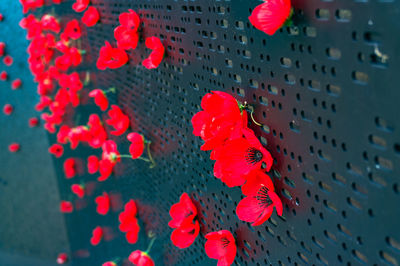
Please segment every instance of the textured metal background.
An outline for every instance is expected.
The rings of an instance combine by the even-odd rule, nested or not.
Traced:
[[[216,261],[208,259],[204,251],[204,233],[227,228],[237,236],[238,252],[235,265],[361,265],[400,265],[399,190],[400,126],[398,100],[400,96],[396,75],[400,69],[399,55],[400,1],[380,0],[292,1],[295,8],[294,27],[284,28],[271,37],[253,28],[247,18],[259,1],[179,1],[167,0],[159,1],[91,0],[92,4],[100,10],[101,23],[88,30],[84,45],[92,66],[104,41],[113,39],[113,30],[118,24],[118,14],[131,8],[139,12],[145,24],[143,37],[159,36],[167,48],[168,55],[159,68],[150,72],[139,65],[149,52],[142,44],[130,54],[130,64],[118,70],[97,71],[93,68],[94,87],[104,88],[117,87],[118,93],[112,98],[131,116],[133,130],[143,133],[154,142],[152,148],[158,167],[149,170],[145,163],[126,160],[116,168],[116,174],[104,183],[93,185],[93,193],[81,203],[82,209],[66,217],[71,248],[74,253],[74,265],[96,265],[116,257],[125,257],[135,248],[145,249],[147,245],[143,230],[137,245],[129,245],[117,228],[121,204],[116,204],[114,212],[106,217],[96,215],[93,199],[104,191],[108,191],[123,204],[131,198],[138,201],[142,226],[155,232],[158,239],[151,253],[158,265],[215,265]],[[234,209],[241,198],[240,188],[229,189],[212,176],[213,162],[208,159],[209,154],[199,150],[202,141],[192,135],[191,116],[200,110],[200,97],[212,90],[223,90],[254,106],[256,119],[265,126],[252,127],[276,160],[271,174],[285,206],[283,217],[274,216],[262,226],[254,227],[237,219]],[[201,234],[190,248],[179,250],[168,241],[171,231],[167,226],[169,219],[168,210],[184,191],[190,193],[200,210]],[[115,237],[96,247],[91,247],[89,241],[92,229],[98,225],[108,226]],[[62,198],[67,196],[71,182],[64,179],[61,169],[64,158],[56,161]],[[80,148],[68,154],[83,160],[92,152],[87,148]],[[127,153],[129,143],[122,137],[117,139],[121,153]],[[84,122],[94,107],[81,107],[80,122]],[[72,15],[69,1],[55,10]],[[78,178],[90,182],[97,177],[83,174]],[[382,53],[389,59],[382,60]]]

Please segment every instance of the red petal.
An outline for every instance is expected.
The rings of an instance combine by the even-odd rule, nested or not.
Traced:
[[[243,221],[249,222],[253,222],[258,218],[260,217],[264,210],[264,208],[260,207],[259,202],[254,196],[248,196],[250,197],[246,197],[240,201],[236,208],[236,213],[239,219]]]
[[[249,19],[253,26],[269,35],[273,35],[278,29],[282,27],[282,26],[290,15],[291,4],[290,0],[265,0],[265,3],[258,5],[253,11]]]
[[[200,228],[197,220],[191,227],[182,229],[180,228],[174,230],[171,235],[171,240],[174,245],[181,249],[189,247],[194,241],[199,233]]]

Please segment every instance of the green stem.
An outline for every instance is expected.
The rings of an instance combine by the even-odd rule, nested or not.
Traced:
[[[132,158],[132,156],[130,155],[119,155],[118,158]]]
[[[156,164],[151,154],[150,145],[151,145],[151,141],[148,141],[147,144],[147,150],[148,156],[150,160],[151,163],[150,168],[154,168],[156,165]]]
[[[137,159],[142,160],[146,162],[151,162],[149,159],[141,157],[139,157],[135,159]]]
[[[116,88],[114,87],[112,87],[107,90],[103,90],[104,95],[105,94],[110,93],[108,92],[115,93],[116,92]]]
[[[153,238],[152,238],[150,243],[148,247],[145,252],[147,255],[149,253],[156,239],[156,237],[155,237]]]

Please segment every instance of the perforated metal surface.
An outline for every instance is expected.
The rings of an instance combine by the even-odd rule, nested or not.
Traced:
[[[146,249],[144,236],[136,246],[129,246],[117,230],[117,212],[107,217],[96,216],[92,199],[104,190],[118,194],[124,203],[131,198],[138,200],[142,225],[155,231],[158,239],[151,254],[160,265],[215,265],[205,254],[203,234],[223,228],[234,232],[239,247],[235,265],[302,265],[306,264],[347,265],[399,265],[400,259],[399,206],[399,168],[400,148],[398,106],[399,93],[396,75],[399,71],[400,23],[400,1],[376,0],[306,1],[292,0],[295,9],[294,28],[284,28],[271,37],[253,28],[246,19],[259,1],[127,1],[91,0],[92,4],[100,10],[101,24],[87,30],[88,51],[94,63],[105,40],[113,40],[113,30],[118,24],[118,14],[132,8],[140,14],[145,24],[143,37],[155,35],[162,39],[168,54],[159,69],[148,71],[139,64],[149,53],[142,43],[137,50],[130,52],[131,60],[129,65],[117,70],[96,71],[95,86],[101,88],[117,87],[118,91],[113,100],[123,107],[133,121],[133,130],[144,133],[153,143],[152,147],[157,167],[149,170],[145,163],[126,160],[116,168],[116,175],[97,187],[87,207],[67,218],[72,249],[89,248],[91,255],[88,259],[76,258],[75,264],[100,263],[117,256],[123,257],[136,248]],[[285,206],[283,218],[274,215],[263,226],[253,227],[236,219],[235,208],[241,197],[240,188],[229,189],[212,175],[213,164],[208,153],[200,152],[201,140],[192,135],[191,116],[200,110],[201,97],[212,89],[231,93],[240,101],[246,101],[255,108],[255,117],[264,127],[252,127],[276,160],[271,174]],[[190,248],[183,250],[176,249],[169,240],[171,231],[167,226],[169,219],[168,210],[184,191],[190,193],[200,210],[201,235]],[[117,238],[102,246],[93,248],[89,246],[90,231],[99,224],[114,228]],[[117,140],[121,153],[127,153],[129,144],[123,137]],[[72,155],[85,158],[91,152],[77,149]],[[85,181],[96,177],[82,176]]]

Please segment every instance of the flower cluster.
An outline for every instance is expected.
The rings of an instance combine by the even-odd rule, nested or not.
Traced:
[[[272,156],[262,145],[251,129],[247,127],[248,122],[247,117],[246,106],[241,105],[230,95],[226,93],[217,91],[204,95],[201,104],[203,111],[197,113],[192,117],[193,134],[202,138],[205,142],[201,149],[204,150],[211,150],[211,159],[216,161],[214,165],[214,175],[229,187],[242,186],[242,192],[246,197],[238,204],[236,212],[240,220],[251,222],[255,225],[260,225],[269,218],[275,206],[278,214],[282,216],[282,204],[278,196],[274,191],[274,187],[269,177],[265,172],[271,169],[273,162]]]
[[[197,209],[191,200],[187,193],[183,193],[180,198],[180,201],[172,206],[169,213],[172,219],[168,224],[170,227],[175,229],[171,235],[171,240],[174,245],[180,248],[186,248],[190,246],[198,235],[200,230],[200,225],[196,218],[197,214]]]
[[[117,43],[117,47],[113,47],[107,40],[104,46],[100,49],[100,53],[96,65],[98,69],[103,70],[108,68],[112,69],[119,68],[128,63],[129,59],[126,50],[133,50],[137,48],[140,38],[140,29],[141,23],[139,15],[133,10],[129,8],[128,12],[121,13],[119,16],[120,25],[114,29],[114,36]],[[152,50],[152,54],[142,62],[143,66],[149,69],[157,68],[160,64],[164,56],[165,49],[161,41],[157,36],[147,37],[145,43],[146,47]]]

